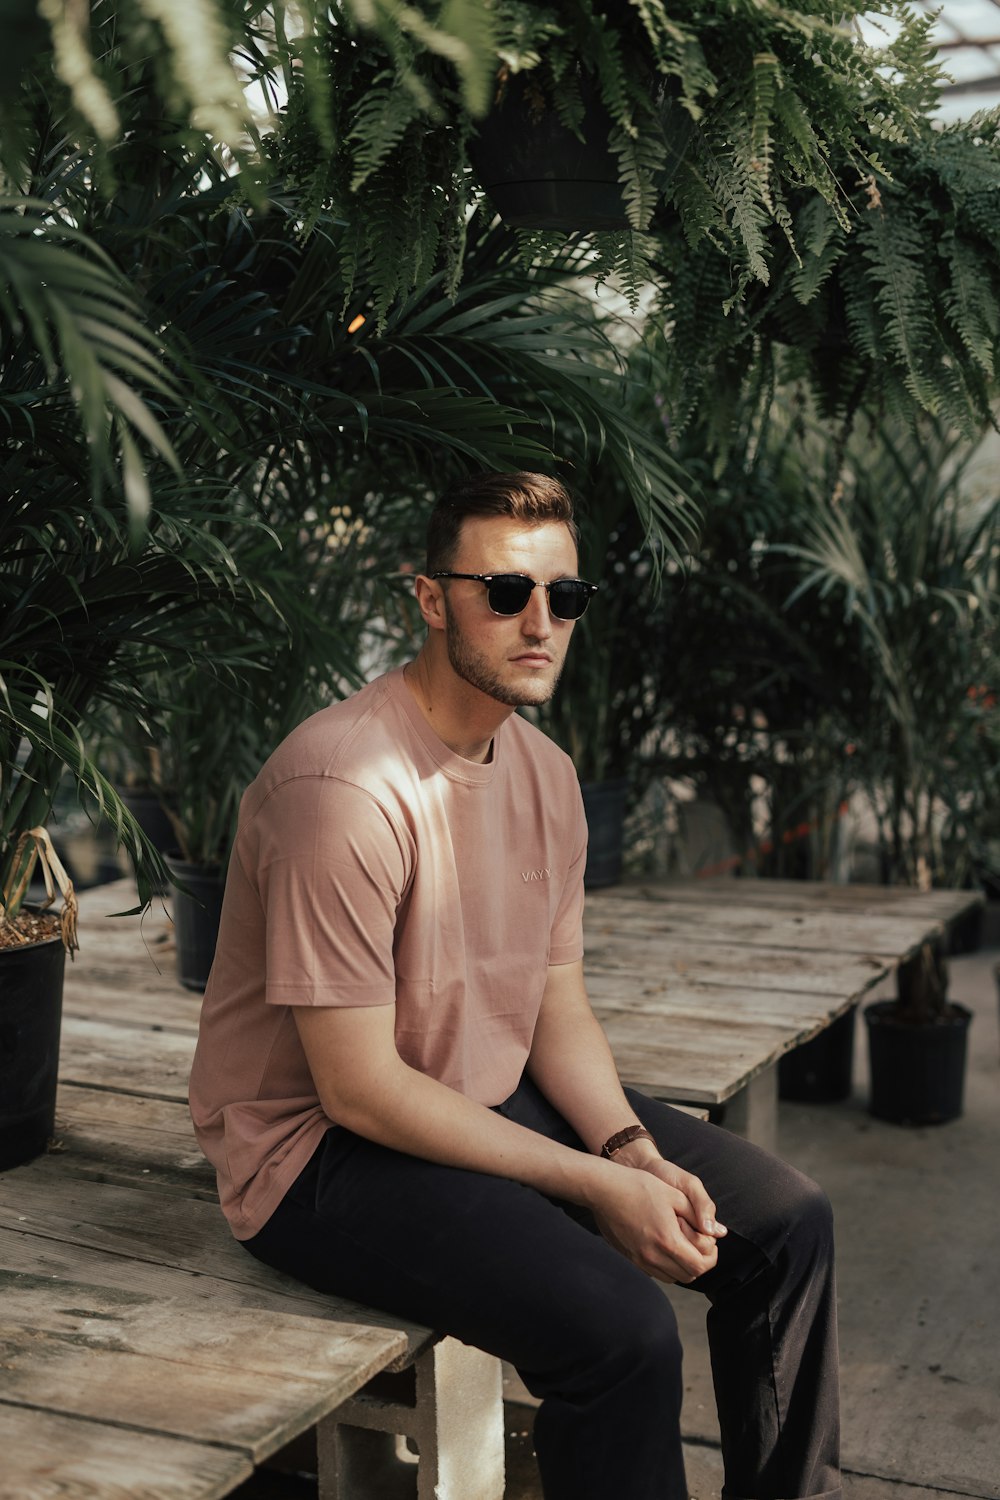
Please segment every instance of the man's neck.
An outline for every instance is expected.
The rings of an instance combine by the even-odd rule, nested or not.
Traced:
[[[500,703],[456,676],[452,670],[438,671],[432,650],[426,644],[417,657],[404,668],[404,680],[414,700],[427,722],[444,744],[457,755],[476,763],[485,763],[491,756],[493,738],[498,728],[515,711],[510,706]]]

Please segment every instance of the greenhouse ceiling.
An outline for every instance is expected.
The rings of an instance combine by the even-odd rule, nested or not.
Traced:
[[[1000,106],[1000,0],[946,0],[942,3],[921,3],[920,8],[937,17],[932,34],[938,45],[941,63],[950,80],[944,87],[939,114],[946,120],[969,117],[978,110]]]

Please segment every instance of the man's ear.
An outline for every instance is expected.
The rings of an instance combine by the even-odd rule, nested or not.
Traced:
[[[414,591],[421,614],[428,629],[442,630],[446,628],[447,618],[443,584],[424,574],[417,574],[414,583]]]

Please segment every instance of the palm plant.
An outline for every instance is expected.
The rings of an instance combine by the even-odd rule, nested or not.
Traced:
[[[68,676],[80,668],[76,646],[91,625],[104,650],[87,660],[87,691],[75,696],[45,658],[33,666],[20,636],[16,642],[28,676],[6,746],[12,758],[22,731],[38,730],[27,695],[42,687],[58,727],[45,778],[16,783],[40,787],[35,822],[41,821],[58,766],[66,759],[80,784],[94,792],[142,864],[140,836],[79,736],[84,722],[113,710],[119,734],[162,742],[180,841],[205,855],[224,855],[238,783],[244,784],[293,717],[357,680],[366,621],[397,611],[400,560],[413,546],[414,515],[449,468],[564,463],[599,450],[624,475],[647,529],[670,536],[684,491],[676,467],[618,406],[622,378],[611,342],[580,293],[559,292],[579,270],[577,261],[532,276],[500,235],[471,225],[469,278],[456,300],[446,297],[440,272],[392,310],[385,327],[340,317],[347,277],[343,227],[324,217],[301,238],[302,214],[291,192],[271,193],[265,213],[233,202],[230,170],[183,132],[165,132],[154,92],[110,43],[103,70],[132,69],[133,91],[118,90],[124,140],[106,149],[105,171],[117,173],[118,190],[108,198],[40,87],[34,94],[34,136],[22,162],[45,236],[64,216],[78,226],[74,253],[92,255],[116,285],[131,287],[127,327],[116,326],[101,300],[51,313],[71,355],[87,334],[110,371],[100,387],[85,368],[56,363],[49,393],[18,372],[41,365],[35,321],[9,322],[9,420],[21,420],[13,488],[28,539],[19,541],[20,571],[8,570],[10,592],[42,591],[59,568],[75,576],[80,628],[62,642]],[[92,432],[119,403],[124,484],[111,445],[102,446],[104,501],[90,505],[87,440],[72,399],[73,378],[86,395]],[[342,552],[335,567],[315,539],[334,508],[347,505],[367,529],[364,554]],[[119,614],[99,610],[88,589],[126,598],[102,571],[114,562],[135,586]],[[51,417],[53,437],[30,445],[24,412],[30,400]],[[148,399],[116,374],[115,359],[148,381]],[[143,334],[144,326],[166,330],[171,352]],[[37,284],[51,286],[50,266],[40,254]],[[148,440],[143,461],[128,423]],[[17,243],[34,250],[46,241],[37,233]],[[20,234],[24,199],[12,213]],[[183,381],[187,404],[172,399]]]
[[[853,690],[844,628],[832,601],[789,600],[799,576],[783,545],[798,539],[803,493],[829,465],[835,446],[826,433],[804,430],[801,421],[774,421],[760,443],[748,401],[740,440],[732,439],[729,463],[714,474],[706,456],[705,426],[673,439],[679,459],[701,476],[701,525],[682,567],[668,563],[658,586],[650,576],[626,510],[611,540],[611,590],[623,600],[610,653],[608,702],[614,731],[609,765],[629,769],[635,795],[652,783],[686,789],[719,809],[745,869],[761,875],[814,874],[830,866],[833,814],[853,783],[839,728]],[[673,371],[668,360],[662,362],[657,420],[664,422],[663,386]],[[805,825],[811,829],[808,844],[795,836]]]
[[[138,446],[140,433],[165,473],[175,459],[162,422],[166,411],[178,411],[176,382],[125,280],[87,236],[56,226],[45,237],[37,233],[45,206],[27,199],[0,212],[0,417],[7,429],[9,455],[0,486],[0,925],[11,926],[22,900],[38,843],[26,835],[45,823],[64,765],[70,765],[79,785],[105,809],[144,873],[148,858],[136,828],[84,747],[79,727],[95,702],[106,697],[135,712],[139,679],[116,669],[125,642],[174,642],[176,629],[200,597],[233,593],[233,583],[220,548],[207,542],[202,527],[212,503],[195,501],[138,535],[127,526],[122,498],[127,491],[140,512],[149,497]],[[111,463],[117,445],[121,478]]]
[[[928,421],[915,431],[881,422],[850,450],[842,486],[832,500],[818,501],[805,522],[802,542],[788,549],[804,571],[796,597],[835,602],[850,637],[860,680],[854,702],[861,714],[843,718],[855,750],[851,762],[876,816],[886,879],[927,888],[933,884],[961,884],[970,873],[981,844],[981,827],[995,810],[996,787],[998,616],[1000,612],[1000,498],[989,470],[973,482],[978,449]]]

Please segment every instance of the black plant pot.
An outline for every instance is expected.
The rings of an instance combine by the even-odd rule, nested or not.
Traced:
[[[531,73],[511,74],[497,103],[479,126],[478,138],[470,146],[470,157],[477,177],[505,223],[516,228],[570,232],[627,229],[628,221],[619,178],[619,162],[608,144],[613,123],[590,76],[584,73],[579,80],[585,111],[581,127],[583,141],[563,125]]]
[[[868,1006],[863,1014],[868,1028],[871,1083],[869,1109],[874,1117],[898,1124],[922,1125],[944,1123],[962,1114],[970,1011],[959,1004],[949,1003],[943,1016],[930,1022],[915,1023],[901,1019],[897,1001],[879,1001]]]
[[[588,850],[584,879],[585,887],[591,889],[617,883],[621,878],[624,838],[624,825],[629,779],[620,778],[603,782],[582,783],[581,788],[588,827]]]
[[[6,1170],[42,1155],[54,1131],[65,955],[61,935],[17,948],[0,950],[0,1170]]]
[[[778,1059],[779,1097],[787,1101],[826,1103],[840,1102],[850,1096],[851,1090],[856,1007],[852,1007],[815,1037]]]
[[[216,950],[224,887],[224,874],[220,867],[208,867],[189,863],[171,855],[167,861],[170,871],[188,890],[173,890],[173,913],[177,979],[184,987],[199,992],[205,989]]]
[[[118,791],[121,798],[138,823],[144,834],[162,855],[176,843],[176,837],[169,819],[156,792],[147,787],[119,787]],[[165,894],[168,888],[163,881],[153,881],[154,894]]]

